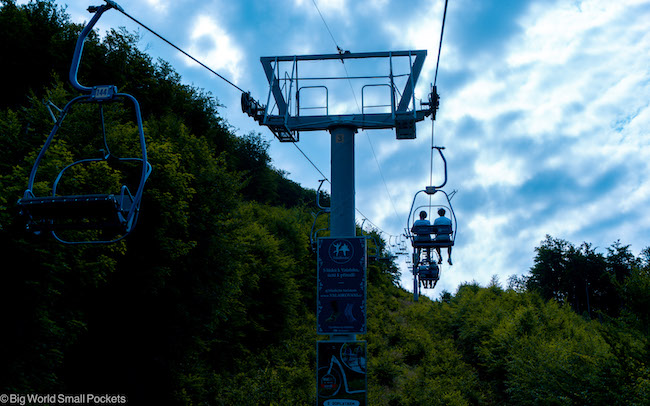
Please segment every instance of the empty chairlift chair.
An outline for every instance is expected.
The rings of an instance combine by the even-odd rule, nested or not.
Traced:
[[[52,129],[33,166],[24,195],[18,202],[20,214],[25,218],[27,229],[35,233],[49,232],[60,242],[73,244],[78,243],[108,243],[120,240],[132,231],[136,224],[145,183],[151,171],[151,167],[147,160],[146,146],[139,104],[133,96],[118,92],[116,86],[108,85],[88,87],[80,85],[76,78],[85,39],[103,12],[111,8],[118,7],[113,1],[104,5],[88,9],[95,14],[81,33],[76,46],[70,71],[70,81],[75,88],[84,94],[69,101],[62,110]],[[46,153],[66,117],[74,106],[80,104],[98,105],[101,116],[101,129],[104,139],[104,149],[101,157],[79,159],[64,167],[52,183],[51,194],[43,196],[35,195],[35,181],[39,166],[46,157]],[[119,164],[135,165],[136,179],[114,190],[70,195],[59,193],[61,180],[68,177],[72,167],[91,165],[105,161],[106,165]],[[136,125],[140,151],[138,157],[117,157],[110,152],[106,138],[106,129],[104,125],[104,105],[118,101],[127,102],[132,106]]]

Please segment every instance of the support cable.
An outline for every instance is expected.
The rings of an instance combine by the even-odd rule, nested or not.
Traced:
[[[441,30],[436,66],[434,76],[434,80],[432,88],[432,95],[436,90],[436,85],[439,67],[440,58],[443,39],[446,16],[447,12],[448,0],[445,0]],[[435,119],[433,119],[432,122],[431,140],[430,161],[430,180],[429,184],[433,187],[433,164],[435,144],[434,143],[434,135]]]
[[[436,86],[437,77],[440,59],[441,50],[443,38],[447,10],[448,0],[445,0],[445,3],[443,12],[443,16],[439,46],[435,71],[434,78],[433,86]]]
[[[429,185],[433,187],[433,176],[434,168],[433,164],[434,158],[434,151],[435,147],[434,140],[434,132],[435,122],[436,121],[432,120],[431,135],[431,139],[430,160],[430,178]]]
[[[116,9],[127,17],[153,34],[169,45],[200,65],[226,82],[241,92],[245,93],[247,92],[226,78],[203,63],[192,56],[156,32],[150,28],[121,9]]]
[[[319,173],[323,178],[325,180],[329,183],[331,184],[330,180],[326,177],[323,173],[307,155],[303,151],[297,144],[296,142],[291,143],[297,148],[300,152],[309,162]]]
[[[324,24],[332,40],[336,46],[339,53],[342,53],[343,51],[338,45],[330,29],[315,0],[311,0],[314,5]]]

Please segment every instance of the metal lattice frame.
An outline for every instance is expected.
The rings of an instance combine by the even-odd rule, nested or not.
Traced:
[[[242,98],[242,109],[262,125],[268,126],[280,141],[298,141],[297,132],[327,130],[336,126],[347,126],[359,129],[396,129],[397,139],[415,139],[415,123],[432,114],[432,108],[417,110],[415,100],[414,89],[421,72],[427,52],[426,50],[403,51],[330,54],[264,57],[260,58],[269,86],[267,104],[263,106],[251,98],[249,94],[244,94]],[[390,101],[383,106],[390,106],[390,112],[369,113],[362,107],[360,113],[346,114],[329,114],[329,109],[324,105],[324,114],[308,115],[299,115],[300,109],[291,112],[291,104],[297,102],[299,81],[311,80],[315,78],[302,78],[298,75],[300,62],[338,60],[344,63],[349,60],[372,59],[388,59],[389,71],[387,75],[378,77],[373,76],[355,77],[351,79],[369,79],[386,78],[386,86],[390,87]],[[393,73],[393,62],[394,58],[408,58],[409,72],[401,76],[407,76],[406,83],[401,91],[397,87]],[[290,68],[283,77],[279,67],[281,63],[291,63]],[[320,77],[323,81],[339,79],[351,80],[350,76],[336,77]],[[327,95],[327,86],[310,86],[324,88]]]

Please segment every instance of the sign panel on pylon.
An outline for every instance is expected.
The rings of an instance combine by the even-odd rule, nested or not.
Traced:
[[[336,238],[328,237],[318,239],[318,270],[317,293],[317,334],[365,334],[367,329],[366,320],[366,286],[367,282],[366,269],[366,237]]]
[[[317,355],[318,361],[317,387],[318,391],[318,406],[367,406],[367,376],[366,372],[367,358],[366,341],[352,341],[348,342],[338,341],[318,341]]]

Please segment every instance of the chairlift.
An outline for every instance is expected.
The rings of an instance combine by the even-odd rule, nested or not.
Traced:
[[[397,247],[397,240],[398,236],[392,235],[390,235],[389,238],[389,246],[394,249]]]
[[[417,192],[414,197],[407,222],[407,237],[415,249],[424,249],[450,247],[454,245],[455,238],[457,231],[457,222],[455,214],[452,207],[450,195],[441,189],[445,186],[447,179],[447,174],[446,161],[442,152],[443,147],[433,147],[437,149],[444,162],[444,180],[440,185],[434,186],[428,186],[424,189]],[[442,208],[451,221],[451,225],[438,225],[434,224],[424,225],[413,225],[419,213],[423,211],[427,214],[427,218],[431,219]],[[429,197],[423,201],[422,197]]]
[[[435,262],[424,260],[419,262],[419,263],[415,269],[414,276],[419,283],[418,284],[419,287],[427,289],[433,289],[436,285],[439,280],[440,276],[440,268]]]
[[[375,259],[373,260],[386,259],[383,257],[381,257],[380,252],[380,246],[377,240],[374,236],[370,235],[368,235],[364,233],[363,235],[368,241],[372,241],[372,244],[366,244],[367,250],[368,248],[367,257],[369,259]]]
[[[402,255],[404,255],[408,253],[407,249],[406,240],[406,236],[402,234],[402,235],[399,236],[399,240],[397,250],[397,254]]]
[[[451,202],[451,195],[447,194],[443,189],[447,181],[447,172],[446,161],[442,151],[444,147],[434,147],[438,152],[444,163],[444,181],[438,185],[426,187],[415,194],[408,217],[405,237],[410,241],[414,251],[413,256],[414,296],[416,301],[418,296],[420,287],[427,288],[434,288],[440,276],[440,268],[437,264],[442,263],[441,248],[451,249],[455,242],[457,231],[457,220]],[[443,222],[437,222],[433,220],[424,224],[414,224],[420,212],[424,212],[429,220],[436,217],[440,210],[444,210],[442,214],[448,219]],[[432,250],[438,254],[437,263],[432,256]]]
[[[361,234],[365,237],[367,241],[372,241],[373,244],[366,243],[367,251],[367,259],[379,259],[380,248],[379,244],[377,240],[374,236],[366,234],[364,231],[364,225],[368,218],[363,218],[360,227]]]
[[[138,101],[131,94],[119,93],[115,85],[104,85],[88,87],[78,84],[77,75],[85,39],[104,12],[112,8],[121,10],[119,6],[110,0],[106,0],[106,4],[97,7],[89,6],[88,11],[95,14],[81,33],[77,41],[70,70],[69,77],[72,86],[83,94],[74,98],[65,105],[54,125],[32,168],[24,195],[18,202],[20,214],[25,218],[27,229],[33,233],[50,232],[54,238],[60,242],[70,244],[95,243],[111,243],[121,240],[133,230],[136,224],[145,183],[151,172],[151,166],[147,160],[147,155],[141,115]],[[76,104],[94,104],[99,106],[105,147],[101,157],[80,159],[64,167],[53,181],[51,195],[47,196],[37,196],[33,186],[39,166],[66,116]],[[134,181],[130,186],[124,183],[119,190],[89,194],[61,195],[57,189],[68,171],[75,166],[106,161],[109,164],[130,162],[140,166],[139,182]],[[106,130],[104,124],[104,105],[119,101],[132,105],[138,130],[140,157],[117,157],[110,152],[106,138]]]

